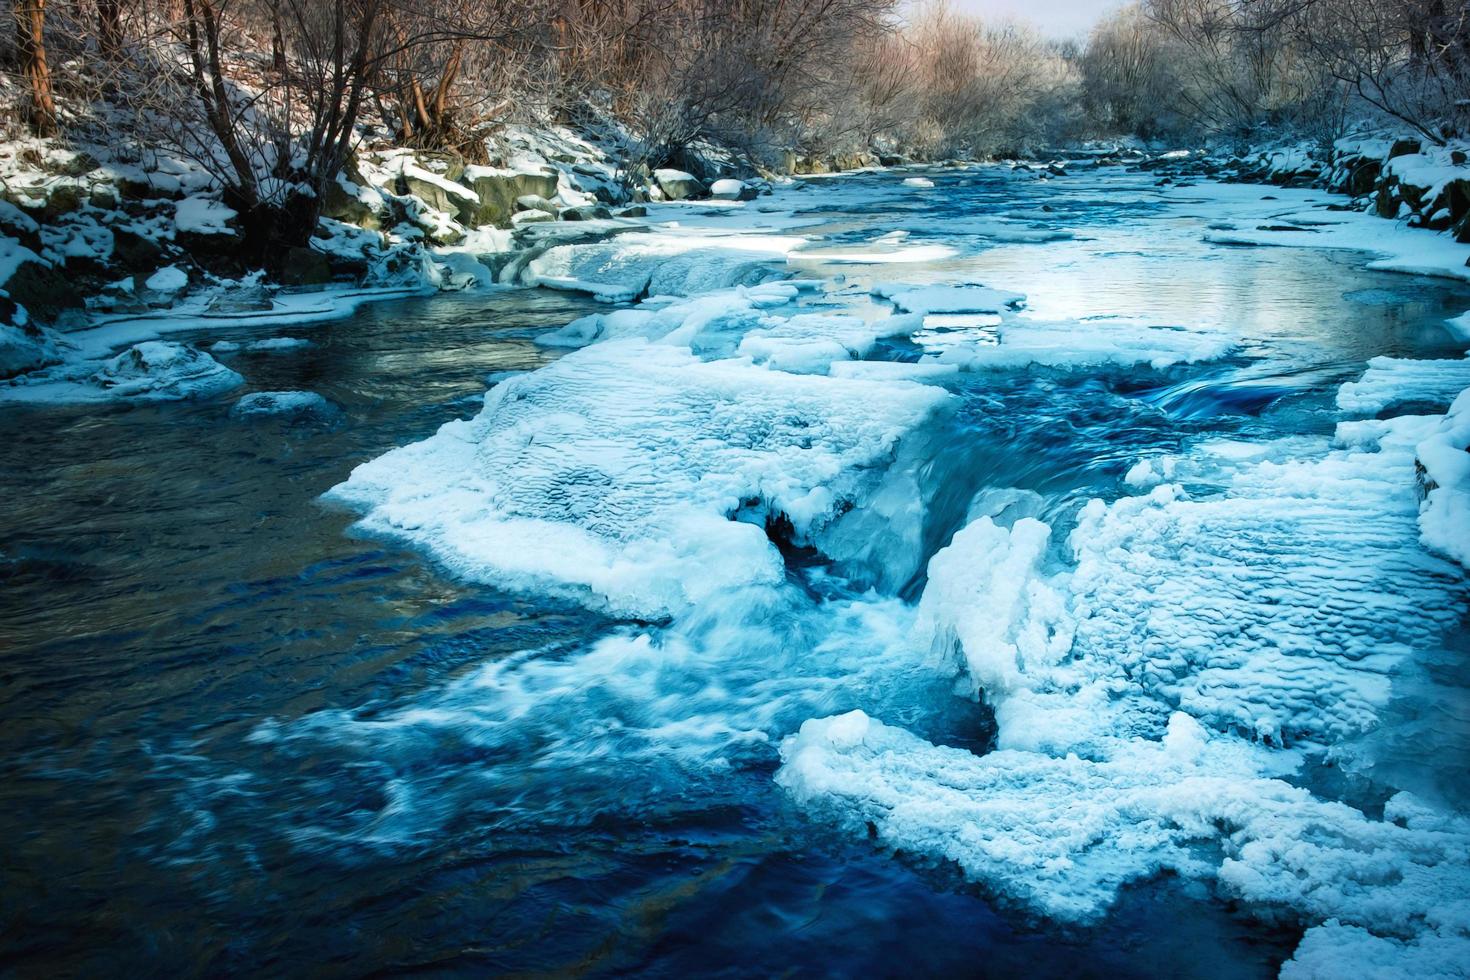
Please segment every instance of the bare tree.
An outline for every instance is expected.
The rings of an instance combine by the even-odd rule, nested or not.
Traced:
[[[35,134],[42,136],[54,135],[57,130],[57,115],[45,38],[46,14],[46,0],[12,0],[12,9],[17,29],[17,39],[22,73],[27,85],[27,101],[24,112],[26,120]]]

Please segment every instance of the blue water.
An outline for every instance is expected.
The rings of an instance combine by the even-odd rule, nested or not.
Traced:
[[[418,554],[352,535],[350,515],[317,500],[356,465],[476,410],[490,373],[535,368],[556,356],[528,339],[596,307],[567,294],[521,291],[379,304],[339,323],[285,330],[314,344],[288,353],[220,355],[258,390],[311,389],[343,406],[341,418],[324,424],[230,419],[237,393],[195,404],[8,408],[0,418],[0,765],[0,968],[22,974],[180,973],[730,975],[1271,976],[1297,943],[1298,924],[1265,924],[1192,884],[1165,880],[1130,889],[1100,926],[1070,930],[1035,921],[944,868],[885,852],[803,818],[773,785],[775,743],[746,746],[728,766],[697,774],[655,755],[623,770],[589,754],[587,767],[546,765],[546,752],[603,752],[616,738],[579,739],[556,714],[508,725],[476,701],[476,672],[507,658],[555,662],[625,628],[572,605],[455,582]],[[1145,315],[1166,323],[1230,324],[1252,339],[1239,356],[1195,367],[967,375],[953,385],[965,404],[935,441],[934,519],[923,549],[942,548],[977,489],[995,485],[1034,491],[1060,532],[1081,500],[1119,495],[1121,475],[1138,456],[1211,434],[1250,439],[1332,431],[1331,393],[1372,355],[1458,355],[1440,321],[1470,308],[1470,292],[1451,283],[1365,272],[1354,255],[1206,247],[1197,238],[1207,217],[1168,217],[1131,178],[1031,185],[977,171],[938,174],[936,192],[894,202],[895,176],[859,177],[802,191],[802,206],[831,244],[860,243],[901,222],[919,240],[957,244],[961,255],[921,268],[810,264],[799,273],[846,278],[849,304],[863,304],[868,281],[971,272],[1058,314]],[[991,721],[938,677],[915,688],[925,709],[904,722],[925,738],[984,751]],[[1009,247],[943,226],[943,219],[1006,214],[1077,233],[1072,240]],[[801,604],[851,595],[813,556],[791,558]],[[446,711],[460,722],[400,727],[403,711]],[[585,717],[600,720],[602,690],[588,686]],[[801,627],[772,612],[773,635]],[[897,343],[885,355],[906,360],[919,352]]]

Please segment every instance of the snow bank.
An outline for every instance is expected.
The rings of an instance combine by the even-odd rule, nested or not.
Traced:
[[[769,520],[788,521],[795,540],[814,543],[847,510],[873,493],[901,439],[930,419],[950,397],[928,386],[789,375],[737,361],[702,362],[685,349],[638,340],[603,342],[492,388],[479,417],[444,426],[435,436],[362,465],[328,495],[363,510],[362,529],[409,540],[467,578],[513,588],[557,591],[622,616],[659,619],[728,589],[781,582],[783,561],[761,527]]]

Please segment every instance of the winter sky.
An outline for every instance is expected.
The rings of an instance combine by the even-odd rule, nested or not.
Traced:
[[[1048,37],[1063,39],[1083,37],[1103,14],[1121,5],[1122,0],[956,0],[955,7],[988,19],[1012,19],[1031,22]]]

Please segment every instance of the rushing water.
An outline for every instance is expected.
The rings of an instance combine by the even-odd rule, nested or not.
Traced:
[[[636,659],[586,651],[629,628],[567,603],[456,582],[418,554],[350,533],[351,515],[318,499],[360,463],[474,411],[490,374],[538,368],[556,356],[529,338],[595,308],[570,294],[513,291],[381,304],[335,324],[279,330],[313,343],[287,352],[220,355],[258,390],[316,390],[343,408],[338,419],[315,423],[230,418],[234,399],[143,406],[9,407],[0,417],[0,695],[3,966],[27,973],[181,972],[770,974],[1272,975],[1301,935],[1289,922],[1268,927],[1190,883],[1168,880],[1129,889],[1101,925],[1067,930],[1029,918],[941,867],[884,852],[803,817],[774,785],[775,743],[806,718],[884,699],[896,718],[934,742],[985,751],[992,728],[986,712],[922,669],[864,676],[833,647],[903,626],[920,580],[881,600],[826,572],[818,555],[790,554],[790,607],[765,610],[770,636],[731,635],[718,623],[688,626],[705,647],[645,678]],[[1373,355],[1459,356],[1441,320],[1470,308],[1470,290],[1441,281],[1365,272],[1355,254],[1214,247],[1200,241],[1208,217],[1158,207],[1141,177],[1026,184],[981,171],[944,174],[935,193],[895,196],[896,176],[867,176],[791,194],[824,258],[793,261],[798,274],[832,280],[832,301],[877,316],[866,295],[870,282],[975,279],[1025,293],[1039,317],[1119,316],[1228,329],[1246,339],[1237,356],[1187,367],[967,374],[950,383],[963,405],[933,441],[936,514],[921,559],[945,544],[979,489],[1034,490],[1035,512],[1062,531],[1088,497],[1116,498],[1130,462],[1210,435],[1243,440],[1332,432],[1332,393]],[[644,695],[698,704],[680,722],[764,733],[740,744],[697,736],[698,764],[632,737]],[[841,261],[894,228],[957,253],[916,265]],[[971,218],[1009,214],[1008,233],[1068,230],[1075,238],[1004,245]],[[910,360],[945,333],[888,344],[883,356]],[[816,627],[807,622],[813,603],[846,611]]]

